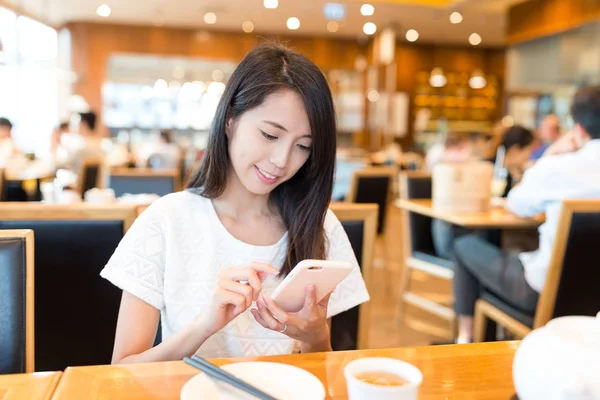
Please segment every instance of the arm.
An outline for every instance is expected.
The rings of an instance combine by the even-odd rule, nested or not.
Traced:
[[[556,195],[556,188],[560,180],[561,168],[556,165],[556,160],[550,160],[541,158],[530,170],[526,171],[520,184],[516,186],[509,192],[506,204],[506,208],[515,214],[521,217],[531,217],[544,212],[548,201],[551,201]]]
[[[312,344],[310,344],[303,342],[301,344],[301,353],[325,352],[333,351],[331,343],[331,318],[327,318],[328,332],[329,334],[320,341]]]
[[[201,327],[199,318],[194,319],[189,325],[174,334],[155,347],[153,346],[160,316],[159,310],[124,290],[120,307],[112,359],[112,364],[151,362],[175,360],[180,360],[184,357],[193,355],[209,336]]]

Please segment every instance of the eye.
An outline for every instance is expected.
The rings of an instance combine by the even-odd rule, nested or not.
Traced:
[[[275,136],[270,135],[261,130],[262,131],[260,131],[263,136],[268,140],[274,140],[278,138]]]
[[[301,145],[303,144],[298,144],[297,146],[303,151],[310,152],[311,150],[311,146]]]

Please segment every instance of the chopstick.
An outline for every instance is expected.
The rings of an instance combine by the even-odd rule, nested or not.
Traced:
[[[198,356],[194,355],[191,358],[185,357],[184,361],[188,364],[204,372],[209,376],[229,384],[261,400],[277,400],[277,399],[238,378],[215,365]]]

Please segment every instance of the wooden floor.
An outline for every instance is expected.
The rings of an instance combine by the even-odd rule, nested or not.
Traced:
[[[402,324],[397,311],[399,302],[398,295],[402,262],[401,235],[401,211],[393,205],[390,204],[385,236],[378,239],[375,254],[373,281],[373,286],[370,290],[372,305],[369,338],[369,348],[384,348],[429,345],[435,342],[443,342],[443,339],[424,334]],[[428,275],[417,272],[412,273],[411,291],[437,296],[449,296],[451,289],[450,284],[446,281],[432,278]],[[443,328],[447,326],[443,321],[413,307],[407,307],[406,312],[408,316],[416,317]],[[388,261],[384,263],[384,258],[387,254]]]

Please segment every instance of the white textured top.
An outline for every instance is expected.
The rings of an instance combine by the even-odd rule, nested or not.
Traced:
[[[544,286],[553,248],[561,210],[561,201],[571,199],[600,199],[600,138],[588,142],[584,147],[575,152],[543,157],[532,167],[526,171],[520,184],[509,192],[506,207],[513,212],[522,217],[530,217],[545,211],[547,221],[539,227],[539,250],[522,253],[518,256],[524,266],[526,282],[537,292],[541,292]]]
[[[252,262],[261,262],[269,264],[278,269],[282,267],[287,248],[287,233],[273,246],[256,246],[245,243],[232,236],[222,224],[214,208],[211,200],[189,191],[183,191],[165,196],[155,202],[137,218],[100,274],[120,288],[129,292],[161,311],[162,335],[165,339],[191,322],[194,317],[200,314],[209,302],[216,285],[218,274],[221,270]],[[247,310],[206,341],[199,350],[202,356],[211,358],[287,354],[294,350],[295,342],[286,335],[263,328]],[[330,298],[328,310],[328,318],[369,300],[369,296],[348,238],[341,224],[329,209],[324,226],[329,244],[327,259],[349,261],[356,267],[347,278],[340,283]],[[263,293],[271,294],[281,280],[271,276],[263,284]]]

